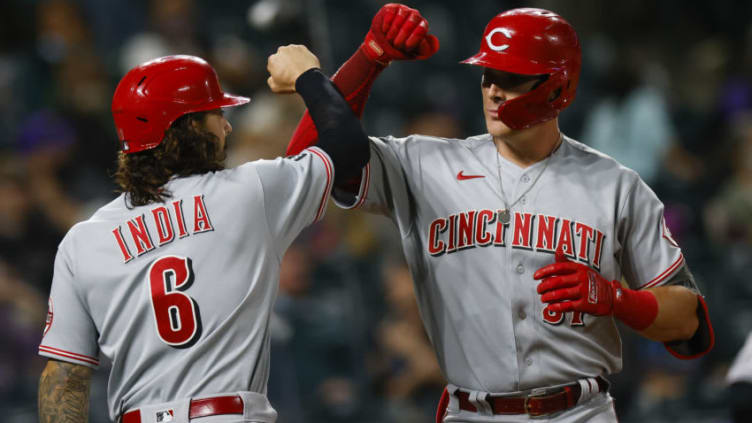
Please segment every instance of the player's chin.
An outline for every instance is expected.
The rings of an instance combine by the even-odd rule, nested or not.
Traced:
[[[497,118],[488,117],[487,115],[486,120],[486,124],[488,133],[494,137],[504,136],[509,134],[513,131],[500,120]]]

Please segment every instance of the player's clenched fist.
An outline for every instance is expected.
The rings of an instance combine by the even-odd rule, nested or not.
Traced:
[[[550,303],[549,309],[554,312],[579,311],[595,315],[607,315],[612,314],[615,294],[616,289],[621,287],[618,282],[605,280],[599,273],[585,265],[567,260],[563,253],[557,251],[555,263],[543,267],[534,273],[534,279],[543,281],[537,286],[537,291],[541,296],[541,302]]]
[[[634,290],[624,287],[617,281],[608,281],[596,271],[585,265],[568,260],[560,250],[556,255],[555,263],[542,267],[533,274],[534,279],[543,281],[538,285],[537,291],[541,296],[541,302],[549,303],[548,309],[553,312],[559,312],[578,311],[600,316],[607,315],[613,315],[635,330],[641,331],[649,327],[654,321],[658,313],[658,305],[654,294],[646,290]]]
[[[362,51],[372,60],[385,65],[394,60],[402,60],[425,59],[436,53],[439,47],[438,39],[434,35],[428,34],[428,22],[422,16],[419,11],[398,3],[390,3],[383,6],[374,17],[370,28],[361,47]]]
[[[295,82],[301,74],[312,68],[320,68],[320,63],[317,57],[304,46],[291,44],[286,46],[279,47],[276,53],[269,56],[267,64],[267,68],[271,76],[269,77],[267,82],[272,91],[276,93],[291,93],[295,92]]]

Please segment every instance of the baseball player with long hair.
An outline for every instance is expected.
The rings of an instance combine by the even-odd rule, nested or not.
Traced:
[[[621,345],[616,323],[617,319],[647,338],[665,343],[671,353],[681,358],[699,357],[713,347],[713,334],[705,305],[679,247],[666,227],[662,203],[633,170],[559,132],[558,113],[573,102],[580,72],[581,46],[573,27],[554,12],[523,7],[496,15],[486,26],[478,53],[462,62],[483,68],[480,88],[487,133],[459,140],[413,135],[404,138],[370,137],[371,159],[358,179],[335,184],[334,195],[337,205],[386,214],[397,226],[412,275],[423,322],[448,383],[437,414],[437,422],[521,422],[539,418],[559,422],[617,422],[607,376],[621,370]],[[428,24],[418,11],[399,4],[387,4],[376,14],[363,44],[334,76],[334,82],[360,115],[375,77],[391,60],[426,59],[438,50],[438,40],[427,34]],[[317,135],[308,115],[304,116],[287,150],[291,155],[315,143]]]
[[[250,99],[222,92],[215,70],[202,59],[191,56],[166,56],[137,66],[123,77],[114,94],[112,111],[121,146],[115,178],[123,193],[88,219],[72,227],[58,247],[46,326],[38,353],[49,358],[39,383],[39,413],[41,422],[86,422],[90,377],[103,359],[112,364],[107,392],[110,418],[125,423],[187,422],[275,422],[276,412],[265,397],[269,368],[269,317],[278,287],[280,258],[303,228],[322,218],[333,183],[359,175],[369,158],[368,140],[344,99],[319,69],[318,59],[303,46],[284,46],[268,59],[269,84],[274,92],[297,92],[302,96],[321,135],[319,144],[291,157],[251,162],[226,170],[223,165],[226,140],[232,129],[221,109],[246,104]]]

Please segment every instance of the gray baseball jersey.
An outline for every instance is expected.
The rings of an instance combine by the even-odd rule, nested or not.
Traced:
[[[610,280],[625,278],[631,287],[637,289],[662,285],[684,266],[684,256],[665,226],[662,203],[637,174],[608,157],[567,137],[548,159],[523,169],[499,157],[489,134],[459,140],[450,140],[423,136],[371,138],[371,163],[364,169],[359,192],[353,197],[335,189],[337,204],[344,208],[359,207],[388,215],[399,228],[406,258],[412,273],[423,322],[436,351],[439,364],[450,383],[464,389],[502,393],[573,382],[577,379],[618,372],[621,367],[621,343],[614,319],[573,312],[563,314],[550,312],[536,291],[535,270],[554,261],[554,252],[560,247],[569,258],[593,267]],[[511,207],[508,223],[503,222],[504,201],[500,185]]]
[[[129,209],[122,195],[99,210],[88,220],[72,227],[59,246],[55,264],[46,329],[38,352],[44,356],[96,368],[102,356],[112,363],[108,392],[109,413],[114,420],[123,410],[177,399],[239,391],[266,393],[269,362],[269,316],[277,292],[281,257],[300,231],[323,215],[335,173],[330,157],[322,150],[313,146],[295,157],[250,162],[236,168],[169,180],[165,187],[173,194],[169,201]]]

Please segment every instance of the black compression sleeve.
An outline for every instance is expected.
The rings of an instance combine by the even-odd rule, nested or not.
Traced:
[[[360,122],[344,98],[329,79],[316,68],[307,71],[300,75],[296,81],[296,90],[302,97],[309,111],[310,116],[316,127],[319,136],[318,147],[323,149],[331,158],[335,167],[335,184],[354,178],[359,178],[362,169],[368,162],[370,158],[369,140],[363,130]]]

